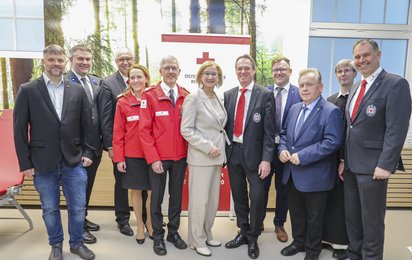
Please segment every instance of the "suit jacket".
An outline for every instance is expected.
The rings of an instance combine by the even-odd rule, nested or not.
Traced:
[[[339,108],[327,101],[321,97],[303,124],[299,134],[294,139],[294,132],[298,117],[303,104],[302,102],[296,104],[291,107],[285,123],[285,128],[281,131],[280,136],[279,154],[284,150],[288,150],[290,154],[297,153],[300,161],[300,165],[295,165],[289,162],[285,163],[282,183],[286,185],[291,176],[295,186],[300,192],[313,192],[331,190],[334,186],[336,181],[337,163],[336,157],[334,153],[340,148],[343,142],[343,135],[344,131],[342,114]]]
[[[91,107],[92,115],[92,140],[91,144],[95,150],[95,156],[97,157],[101,155],[102,151],[102,145],[105,148],[111,147],[111,143],[108,139],[111,137],[112,129],[108,129],[108,121],[110,121],[110,114],[104,113],[105,107],[111,105],[106,102],[104,98],[104,94],[105,94],[100,85],[101,83],[101,79],[93,75],[86,75],[90,80],[91,85],[93,93],[93,102],[89,103]],[[71,70],[66,73],[66,79],[76,83],[82,86],[81,82]],[[107,136],[110,135],[110,137]]]
[[[343,115],[345,114],[345,107],[343,103],[339,103],[338,98],[339,92],[338,92],[327,98],[327,102],[328,101],[339,107],[341,110]],[[340,159],[344,159],[344,145],[343,145],[337,154],[337,157],[340,162]],[[344,124],[344,128],[346,131],[346,120],[344,116],[343,116]]]
[[[364,96],[360,104],[357,115],[351,123],[349,107],[354,95],[359,86],[353,87],[349,94],[345,113],[348,126],[346,136],[345,161],[345,167],[354,173],[373,174],[376,166],[392,172],[396,171],[400,158],[400,154],[404,144],[408,130],[411,111],[411,96],[408,82],[403,78],[397,75],[392,74],[382,70],[372,84]]]
[[[285,124],[285,121],[289,111],[290,107],[295,104],[302,101],[299,94],[299,89],[298,87],[291,84],[289,89],[285,107],[284,113],[282,117],[282,124],[281,128],[283,128]],[[271,85],[266,87],[268,89],[273,93],[274,91],[274,85]]]
[[[103,113],[105,116],[109,116],[111,119],[106,127],[109,129],[113,129],[114,116],[116,110],[117,98],[127,87],[119,71],[117,71],[108,77],[102,80],[101,83],[102,90],[104,94],[102,97],[105,100],[101,103],[106,103]],[[112,133],[110,133],[109,138],[109,146],[106,148],[111,147],[112,139]]]
[[[225,114],[224,122],[219,122],[219,117],[203,89],[198,89],[191,93],[185,98],[182,109],[183,109],[181,128],[181,134],[188,142],[188,146],[187,163],[193,165],[198,166],[221,165],[226,162],[225,150],[225,146],[227,138],[224,128],[227,121],[227,115],[222,101],[218,96],[217,99],[221,107]],[[213,158],[208,155],[213,145],[221,150],[221,156]]]
[[[38,172],[48,172],[54,169],[61,161],[64,158],[70,166],[74,166],[81,162],[81,157],[84,156],[93,160],[94,149],[90,146],[91,138],[90,132],[91,126],[91,113],[86,94],[81,86],[68,81],[64,81],[64,89],[62,115],[60,120],[56,112],[42,76],[37,79],[21,85],[15,101],[14,114],[13,122],[15,146],[21,172],[22,171],[33,168]]]
[[[271,162],[273,158],[275,150],[275,126],[274,115],[275,111],[274,94],[267,89],[255,84],[252,90],[248,110],[246,116],[244,130],[243,134],[244,138],[243,148],[244,157],[248,159],[245,163],[249,170],[257,170],[261,161],[266,161]],[[236,87],[229,90],[224,93],[224,103],[228,116],[228,120],[225,129],[230,142],[231,144],[233,140],[234,122],[236,104],[239,91],[239,87]],[[227,160],[229,161],[233,145],[226,145],[226,152]]]

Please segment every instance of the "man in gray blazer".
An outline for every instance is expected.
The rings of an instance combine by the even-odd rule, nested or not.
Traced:
[[[15,146],[20,168],[26,178],[33,178],[34,185],[40,196],[43,218],[47,231],[50,244],[52,248],[49,259],[56,260],[63,260],[62,247],[64,237],[60,213],[60,184],[66,199],[68,213],[68,230],[70,237],[69,243],[71,252],[77,254],[83,259],[95,259],[95,254],[83,244],[82,232],[85,218],[87,175],[85,168],[92,164],[94,157],[94,152],[91,144],[91,116],[90,107],[85,92],[81,85],[65,80],[63,76],[66,60],[64,49],[57,45],[49,45],[44,49],[42,63],[44,70],[43,74],[37,79],[24,84],[20,88],[16,98],[13,117],[14,137]]]
[[[106,110],[103,114],[107,114],[110,118],[110,124],[108,128],[111,130],[110,137],[110,144],[112,141],[112,137],[113,123],[117,101],[117,96],[123,92],[127,86],[128,77],[127,76],[128,69],[133,65],[134,61],[131,51],[127,48],[121,48],[115,52],[115,60],[118,70],[114,73],[103,80],[101,85],[104,92],[106,101],[109,106],[105,106]],[[130,213],[128,197],[128,190],[122,187],[122,178],[123,174],[117,170],[116,164],[113,163],[113,174],[115,179],[114,194],[114,201],[116,221],[120,232],[125,235],[129,236],[133,236],[134,233],[129,224]],[[108,154],[111,159],[113,155],[111,144],[108,148]]]
[[[228,120],[225,128],[231,144],[226,146],[227,162],[231,188],[237,219],[237,225],[240,229],[239,234],[232,240],[226,243],[226,248],[235,248],[248,243],[248,256],[253,259],[259,257],[259,251],[257,240],[261,232],[261,225],[263,221],[265,208],[264,201],[264,179],[270,174],[270,164],[275,152],[275,105],[273,93],[267,89],[259,86],[253,80],[256,67],[254,60],[250,55],[245,54],[237,58],[235,65],[236,73],[240,86],[224,92],[224,103],[228,116]],[[250,188],[248,192],[247,186],[248,182]]]
[[[384,239],[384,223],[386,204],[388,179],[397,169],[400,159],[400,155],[408,130],[411,111],[411,96],[408,82],[402,77],[387,72],[380,67],[381,52],[376,41],[368,39],[362,39],[355,43],[353,50],[355,66],[362,75],[361,84],[353,87],[349,94],[345,112],[348,127],[346,136],[344,190],[346,225],[349,239],[348,254],[351,259],[383,259]]]

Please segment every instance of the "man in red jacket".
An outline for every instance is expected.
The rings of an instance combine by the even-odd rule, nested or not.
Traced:
[[[181,249],[187,248],[187,244],[182,240],[178,232],[180,221],[182,194],[182,190],[186,166],[187,143],[180,133],[182,106],[184,99],[189,92],[176,84],[180,71],[179,64],[176,58],[172,56],[167,56],[160,61],[160,73],[162,77],[162,81],[144,92],[142,96],[140,120],[140,136],[146,160],[150,166],[150,182],[152,187],[151,210],[154,243],[153,250],[158,255],[166,255],[167,251],[165,246],[164,239],[165,230],[161,227],[163,218],[161,206],[163,200],[166,182],[166,173],[169,172],[169,202],[168,215],[169,221],[167,226],[168,230],[167,241],[173,243],[176,248]]]

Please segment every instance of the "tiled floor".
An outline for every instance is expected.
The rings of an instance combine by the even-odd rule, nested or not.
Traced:
[[[115,224],[113,211],[103,210],[90,210],[89,219],[101,225],[101,230],[94,233],[98,239],[98,243],[88,246],[96,253],[96,259],[106,260],[163,259],[205,259],[204,257],[198,255],[191,249],[181,250],[174,248],[172,244],[165,242],[169,253],[163,257],[155,255],[152,249],[152,241],[147,239],[143,245],[139,245],[135,242],[134,237],[127,237],[119,233]],[[18,219],[20,215],[17,210],[0,208],[0,260],[36,260],[48,258],[49,250],[46,233],[39,208],[26,210],[34,222],[34,230],[28,231],[27,221]],[[407,250],[406,246],[412,246],[412,210],[388,210],[386,222],[385,260],[401,260],[412,259],[412,254]],[[291,257],[280,256],[280,250],[289,243],[281,243],[276,240],[271,223],[274,213],[268,213],[265,222],[266,229],[259,239],[260,253],[260,259],[285,259],[296,260],[304,258],[304,252]],[[224,243],[233,238],[237,232],[236,222],[226,217],[217,217],[214,226],[214,237]],[[212,257],[206,259],[237,259],[235,260],[248,259],[246,245],[236,249],[226,249],[222,246],[218,248],[212,248]],[[67,212],[63,211],[62,217],[66,234],[66,239],[64,245],[64,259],[81,259],[69,252],[67,230]],[[182,216],[180,232],[183,238],[187,239],[187,218]],[[320,260],[332,259],[330,250],[323,250],[320,256]],[[286,223],[286,229],[290,235],[290,224]],[[135,229],[135,222],[133,217],[131,223]]]

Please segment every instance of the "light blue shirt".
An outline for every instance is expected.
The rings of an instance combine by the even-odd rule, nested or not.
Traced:
[[[63,106],[64,86],[64,81],[62,76],[61,79],[58,85],[54,85],[52,81],[47,76],[44,72],[43,74],[43,78],[46,84],[47,89],[53,105],[58,116],[61,121],[61,118],[62,110]]]
[[[307,112],[306,110],[304,121],[306,121],[306,120],[316,105],[319,101],[321,97],[320,95],[319,97],[314,100],[314,101],[307,105],[306,104],[307,110]],[[299,116],[298,117],[297,122],[299,122],[299,118],[301,117],[303,109],[300,112]],[[304,105],[303,105],[302,108],[306,106]]]

